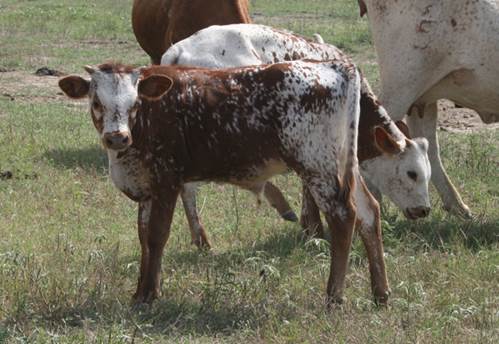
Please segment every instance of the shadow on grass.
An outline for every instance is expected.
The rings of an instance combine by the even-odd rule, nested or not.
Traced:
[[[190,335],[204,336],[231,335],[243,329],[255,329],[262,326],[267,318],[263,305],[252,305],[248,302],[236,303],[227,300],[218,304],[200,302],[186,297],[181,300],[167,300],[163,298],[155,301],[152,305],[143,305],[135,308],[129,303],[124,304],[114,301],[97,298],[93,300],[89,299],[83,304],[71,307],[62,307],[55,311],[37,315],[33,317],[24,317],[23,320],[49,330],[58,331],[62,325],[75,328],[83,328],[87,330],[109,328],[116,328],[117,325],[122,326],[123,330],[129,333],[136,333],[137,337],[166,334],[170,337]],[[19,321],[15,319],[6,319],[7,328]]]
[[[107,174],[107,158],[105,152],[98,146],[90,146],[92,147],[63,149],[53,149],[45,152],[44,157],[54,166],[61,169],[71,169],[80,168],[86,171],[95,171],[102,174]]]
[[[305,241],[301,233],[301,229],[291,225],[284,226],[286,227],[275,232],[263,240],[259,240],[253,245],[240,248],[229,249],[221,253],[217,253],[216,241],[213,244],[213,250],[204,252],[197,249],[192,245],[192,249],[188,251],[166,252],[169,257],[168,259],[173,261],[176,266],[191,266],[196,265],[207,259],[209,259],[215,267],[219,266],[224,267],[232,267],[245,264],[246,260],[253,257],[264,257],[264,259],[280,258],[284,259],[292,254],[295,249],[303,248]]]
[[[220,254],[201,253],[194,248],[187,252],[166,252],[163,266],[174,267],[177,271],[194,270],[204,282],[197,281],[194,288],[179,288],[175,285],[171,291],[164,285],[162,289],[164,294],[150,306],[141,306],[135,309],[129,304],[132,294],[113,295],[109,293],[101,293],[101,286],[96,287],[94,294],[91,289],[87,296],[75,302],[62,301],[56,305],[50,302],[50,309],[43,305],[28,314],[16,315],[5,321],[9,327],[21,321],[43,327],[47,330],[59,331],[61,326],[65,326],[90,330],[114,329],[121,326],[127,334],[133,333],[140,336],[168,335],[169,339],[178,336],[227,336],[246,330],[252,331],[265,325],[270,316],[269,309],[279,309],[279,316],[289,321],[297,316],[295,309],[287,303],[286,299],[272,297],[280,286],[279,278],[271,276],[263,277],[259,266],[255,270],[240,268],[248,263],[248,259],[267,249],[265,260],[270,260],[274,257],[285,257],[290,255],[293,249],[303,246],[295,230],[289,229],[266,239],[254,246],[231,250]],[[119,256],[117,265],[122,266],[139,258],[131,255]],[[139,272],[134,270],[128,278],[135,279]],[[234,271],[247,270],[242,276]],[[281,259],[280,264],[287,264],[287,259]],[[163,279],[169,274],[164,270]]]
[[[391,237],[387,240],[395,239],[399,242],[404,242],[415,247],[422,246],[429,247],[433,249],[446,249],[454,245],[462,246],[475,252],[485,248],[490,247],[499,243],[499,219],[475,219],[466,221],[462,221],[457,219],[435,218],[419,221],[411,221],[405,220],[395,222],[388,230],[383,233],[385,237]]]

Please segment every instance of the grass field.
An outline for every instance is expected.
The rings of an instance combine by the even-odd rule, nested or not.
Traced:
[[[433,193],[431,217],[410,223],[389,203],[384,205],[383,223],[387,268],[393,294],[388,308],[378,308],[372,303],[367,262],[359,239],[354,241],[346,291],[347,303],[328,314],[322,302],[329,265],[328,243],[322,240],[302,240],[299,226],[282,222],[268,206],[257,207],[252,196],[233,187],[213,184],[203,187],[199,199],[204,223],[214,247],[211,253],[198,252],[191,244],[183,211],[177,210],[163,261],[162,297],[150,308],[133,310],[129,305],[137,280],[140,251],[136,230],[136,206],[113,187],[107,175],[107,163],[84,104],[63,100],[51,77],[22,85],[14,76],[25,77],[44,65],[69,73],[83,73],[81,66],[115,58],[136,65],[148,64],[148,59],[136,43],[130,27],[131,0],[0,0],[0,68],[17,73],[0,73],[0,174],[0,220],[0,343],[406,343],[499,343],[499,134],[497,130],[462,134],[440,133],[443,158],[450,175],[476,216],[467,222],[443,213],[440,200]],[[366,19],[359,19],[356,0],[254,0],[252,10],[257,22],[288,28],[307,35],[319,31],[327,41],[342,47],[358,61],[373,84],[378,86],[378,75]],[[276,179],[295,210],[300,210],[300,185],[296,177],[288,175]]]

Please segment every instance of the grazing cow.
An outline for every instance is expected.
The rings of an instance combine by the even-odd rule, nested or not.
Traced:
[[[499,121],[499,94],[497,90],[499,50],[499,2],[495,0],[478,0],[468,1],[444,0],[440,1],[428,0],[411,1],[407,0],[359,0],[362,15],[367,13],[378,57],[382,87],[381,98],[390,115],[396,120],[408,114],[408,124],[412,135],[425,136],[429,141],[429,154],[432,170],[432,181],[441,197],[445,209],[463,217],[470,217],[471,213],[447,175],[441,161],[437,136],[437,100],[444,98],[454,101],[458,105],[476,110],[484,122],[490,123]]]
[[[86,68],[91,76],[90,82],[76,75],[60,79],[60,88],[71,98],[89,97],[91,117],[109,156],[111,177],[115,185],[131,199],[139,202],[138,228],[142,251],[140,277],[135,297],[136,302],[148,302],[159,296],[161,255],[168,237],[177,195],[184,183],[200,181],[226,182],[255,191],[254,187],[276,174],[292,169],[299,175],[326,218],[333,238],[331,246],[331,267],[327,290],[328,302],[341,301],[355,221],[362,223],[362,235],[366,238],[373,293],[377,301],[386,302],[389,291],[384,264],[378,204],[368,191],[358,171],[357,140],[361,78],[353,64],[343,61],[305,61],[223,70],[211,70],[172,66],[138,69],[112,64]],[[383,127],[376,127],[374,136],[384,141],[378,146],[392,150],[392,144],[406,146],[406,141],[402,134],[395,143],[386,138],[390,136]]]
[[[262,64],[302,58],[307,58],[319,60],[338,59],[347,60],[346,55],[334,46],[312,42],[288,32],[261,25],[251,24],[234,24],[222,26],[211,26],[174,45],[163,55],[162,64],[170,64],[220,68]],[[362,172],[369,183],[375,185],[403,210],[404,214],[411,219],[426,216],[429,212],[428,182],[431,176],[427,154],[427,140],[406,140],[406,144],[391,150],[389,155],[377,146],[373,129],[377,126],[383,126],[395,142],[403,135],[389,118],[371,90],[366,79],[362,79],[362,85],[358,156]],[[304,190],[302,208],[302,226],[311,230],[316,228],[320,236],[322,229],[319,213],[308,191]],[[222,46],[216,42],[225,42]]]
[[[248,0],[188,0],[135,0],[132,9],[132,26],[138,43],[150,57],[153,64],[159,64],[162,54],[173,44],[188,37],[200,29],[216,24],[249,23],[250,21]]]

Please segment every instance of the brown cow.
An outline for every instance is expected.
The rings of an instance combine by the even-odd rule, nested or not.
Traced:
[[[108,152],[111,177],[116,186],[130,198],[140,203],[138,223],[142,254],[140,276],[135,298],[136,302],[148,302],[159,296],[161,256],[168,237],[175,203],[182,185],[187,182],[208,181],[226,182],[249,189],[276,174],[292,169],[298,174],[328,222],[333,240],[331,246],[331,267],[327,290],[328,302],[341,301],[355,221],[362,223],[362,235],[369,239],[367,245],[373,292],[377,301],[386,302],[389,292],[384,263],[379,218],[379,206],[367,189],[359,172],[357,157],[357,136],[361,78],[356,68],[347,61],[296,61],[287,63],[222,70],[212,70],[173,66],[155,67],[138,70],[118,65],[103,65],[96,69],[87,67],[91,81],[75,76],[66,77],[58,83],[64,92],[73,98],[90,97],[92,119]],[[380,148],[395,149],[405,141],[394,141],[383,127],[372,128]]]
[[[132,11],[132,26],[138,43],[150,57],[153,64],[160,64],[161,57],[166,50],[173,44],[188,37],[199,30],[215,24],[220,25],[236,23],[250,23],[249,8],[248,0],[138,0],[134,0]]]

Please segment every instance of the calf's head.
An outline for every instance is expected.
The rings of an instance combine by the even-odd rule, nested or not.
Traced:
[[[382,193],[387,195],[404,213],[407,218],[414,219],[427,216],[430,211],[430,207],[428,187],[431,175],[431,170],[427,152],[428,148],[428,142],[425,138],[409,139],[407,127],[401,122],[396,123],[402,132],[391,122],[392,132],[398,132],[398,140],[381,126],[375,127],[373,133],[375,143],[381,154],[371,159],[366,160],[361,163],[361,168],[369,183],[378,188]]]
[[[133,143],[132,129],[136,122],[142,99],[157,100],[167,92],[172,87],[172,80],[166,76],[158,75],[151,75],[143,77],[142,70],[118,64],[105,64],[95,68],[86,66],[85,70],[90,74],[90,81],[78,76],[69,76],[59,80],[59,86],[69,97],[77,99],[88,97],[91,115],[94,125],[98,132],[103,144],[107,149],[119,151],[127,149]]]

